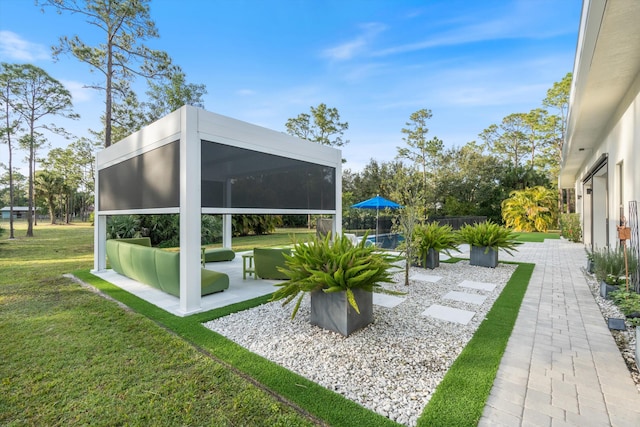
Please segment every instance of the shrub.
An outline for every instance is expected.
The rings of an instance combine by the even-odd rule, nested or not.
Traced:
[[[579,214],[575,213],[569,214],[561,214],[559,220],[560,230],[561,236],[573,242],[582,242],[582,234],[580,218]]]
[[[292,255],[285,254],[286,262],[286,268],[278,268],[289,278],[286,282],[275,285],[280,288],[273,294],[271,301],[284,300],[283,305],[288,304],[300,294],[292,314],[292,319],[296,315],[305,293],[314,291],[333,292],[346,291],[348,302],[359,314],[359,310],[352,289],[361,289],[371,292],[375,290],[382,291],[380,283],[392,283],[392,270],[396,268],[391,264],[399,259],[385,252],[377,252],[375,246],[366,246],[366,237],[357,245],[352,244],[349,238],[343,235],[332,242],[331,235],[322,238],[315,237],[304,243],[295,243]]]
[[[107,220],[107,229],[106,233],[108,239],[133,238],[141,237],[141,223],[140,218],[136,215],[117,215],[115,216],[109,216]]]
[[[472,225],[468,224],[464,225],[458,232],[461,241],[470,245],[478,247],[484,247],[493,249],[497,251],[501,249],[510,254],[515,250],[517,251],[516,246],[521,243],[516,241],[516,237],[514,233],[508,229],[489,220],[481,223],[476,223]]]
[[[592,251],[595,275],[598,281],[604,281],[610,284],[617,284],[626,273],[625,260],[625,254],[623,248],[611,249],[607,247],[602,249]],[[637,256],[631,251],[626,251],[627,263],[630,275],[636,271],[638,263]]]
[[[418,257],[423,261],[423,265],[426,264],[425,258],[427,257],[430,248],[438,252],[443,251],[450,255],[449,250],[457,250],[457,246],[459,242],[459,238],[450,225],[439,225],[436,221],[425,225],[418,225],[415,230],[416,245],[418,249]]]
[[[502,216],[505,221],[506,226],[512,228],[516,231],[533,232],[545,232],[556,222],[557,200],[557,192],[546,188],[542,186],[537,186],[520,190],[515,190],[510,193],[509,198],[502,202]]]

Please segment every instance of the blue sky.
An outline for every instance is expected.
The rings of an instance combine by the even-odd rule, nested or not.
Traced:
[[[371,160],[392,161],[403,142],[401,130],[413,112],[425,108],[433,110],[429,135],[441,138],[447,146],[460,146],[477,139],[480,132],[509,114],[538,108],[548,89],[573,68],[581,8],[581,0],[424,0],[420,1],[400,0],[153,0],[149,7],[161,37],[146,44],[166,51],[186,73],[188,82],[205,84],[208,92],[204,99],[207,110],[284,132],[286,121],[323,102],[337,109],[350,128],[343,137],[351,142],[343,148],[347,169],[360,170]],[[85,40],[99,43],[101,35],[78,15],[59,14],[47,7],[44,13],[30,0],[0,0],[0,62],[36,64],[73,91],[75,111],[81,114],[81,120],[60,122],[76,136],[88,136],[87,129],[99,129],[104,103],[103,93],[82,87],[99,81],[99,76],[71,57],[52,61],[49,48],[63,35],[78,35]],[[53,146],[65,146],[68,142],[57,137],[49,138]],[[0,161],[6,164],[8,157],[6,146],[0,146]],[[145,85],[141,83],[139,97],[144,98]],[[21,161],[25,153],[19,152],[15,157]]]

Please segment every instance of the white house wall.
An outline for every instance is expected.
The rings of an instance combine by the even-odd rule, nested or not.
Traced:
[[[593,244],[599,247],[603,246],[603,241],[596,236],[602,233],[601,229],[608,225],[608,239],[609,245],[617,241],[616,227],[619,223],[620,217],[620,206],[624,206],[624,215],[628,218],[628,201],[640,201],[640,137],[640,93],[636,92],[636,96],[621,116],[615,116],[616,122],[608,124],[607,128],[611,129],[593,151],[591,155],[585,163],[577,177],[575,189],[577,194],[581,196],[583,203],[577,203],[582,206],[583,218],[587,224],[592,217],[583,210],[589,209],[589,197],[583,189],[582,178],[586,176],[589,170],[603,154],[607,154],[607,179],[606,186],[607,196],[606,206],[601,206],[598,201],[594,199],[594,222],[598,230],[594,230]],[[603,184],[595,179],[593,193],[600,194],[604,189]],[[598,223],[598,218],[604,214],[605,207],[608,212],[608,220],[607,224]],[[589,235],[588,229],[585,233],[585,243],[588,243]]]

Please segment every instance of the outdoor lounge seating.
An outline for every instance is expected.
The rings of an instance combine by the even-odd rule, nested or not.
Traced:
[[[151,247],[150,238],[140,238],[138,239],[111,239],[106,241],[106,249],[107,257],[113,270],[136,281],[143,283],[175,296],[180,297],[180,252],[170,252]],[[229,277],[225,274],[201,268],[201,296],[223,291],[229,287]]]
[[[255,274],[260,278],[265,279],[285,280],[289,279],[286,275],[278,270],[278,267],[285,267],[285,260],[284,253],[290,255],[293,251],[289,248],[253,248]]]
[[[233,250],[226,248],[214,248],[210,249],[206,249],[204,253],[205,262],[215,262],[230,261],[235,258],[235,253]]]

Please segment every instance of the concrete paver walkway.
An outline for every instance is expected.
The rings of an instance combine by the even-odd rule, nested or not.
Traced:
[[[511,257],[501,252],[500,259],[537,263],[490,395],[479,426],[640,426],[640,395],[634,383],[586,281],[582,268],[587,263],[583,245],[560,240],[546,240],[545,243],[528,243],[519,247],[519,251]]]

